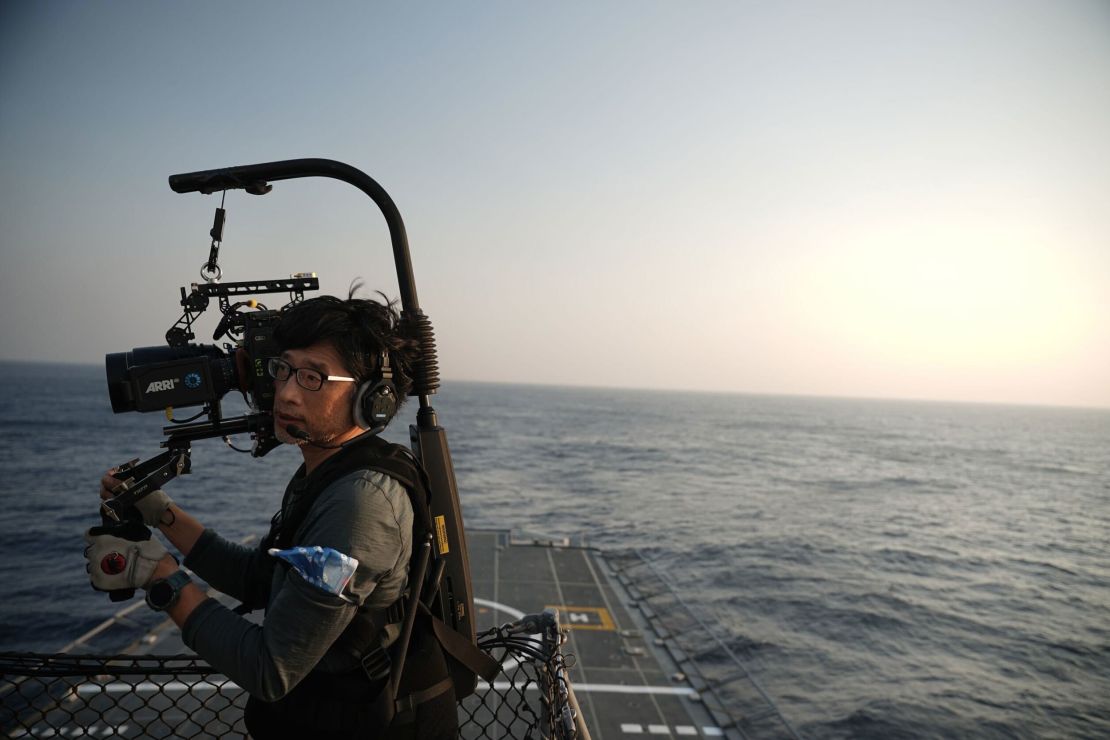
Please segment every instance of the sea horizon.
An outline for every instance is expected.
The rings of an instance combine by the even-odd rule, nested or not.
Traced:
[[[977,406],[991,408],[1017,408],[1110,413],[1110,405],[1082,405],[1027,401],[1004,401],[882,396],[828,395],[805,393],[669,387],[664,388],[645,386],[613,386],[584,383],[566,383],[532,382],[520,380],[494,380],[441,377],[440,383],[458,383],[512,387],[562,389],[580,391],[615,391],[665,394],[669,393],[733,397],[855,402],[885,402],[930,405]],[[0,364],[37,365],[91,368],[102,367],[98,362],[0,358]]]

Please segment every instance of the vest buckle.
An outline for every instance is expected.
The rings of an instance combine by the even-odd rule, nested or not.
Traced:
[[[374,682],[382,680],[389,677],[391,670],[391,660],[388,652],[381,646],[377,645],[363,656],[360,661],[360,665],[369,679]]]

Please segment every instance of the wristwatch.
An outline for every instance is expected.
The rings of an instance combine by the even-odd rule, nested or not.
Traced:
[[[185,585],[191,583],[191,579],[185,571],[179,569],[167,578],[154,580],[147,590],[145,599],[148,606],[156,611],[164,611],[172,606],[178,601],[181,591]]]

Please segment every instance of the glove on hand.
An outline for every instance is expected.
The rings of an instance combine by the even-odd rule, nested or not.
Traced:
[[[84,554],[88,562],[86,566],[93,588],[102,591],[111,591],[147,587],[153,579],[153,575],[156,565],[167,552],[161,543],[151,537],[150,530],[135,520],[121,525],[92,527],[85,534],[86,548]]]
[[[134,504],[134,508],[139,511],[145,524],[150,527],[157,527],[161,522],[164,513],[174,501],[163,491],[159,489],[149,493]]]

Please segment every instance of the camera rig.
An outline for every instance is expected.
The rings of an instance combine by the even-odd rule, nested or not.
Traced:
[[[266,360],[278,353],[272,331],[281,314],[252,299],[232,302],[233,298],[288,292],[288,306],[303,300],[305,291],[319,289],[319,280],[314,274],[296,274],[287,279],[218,283],[192,284],[190,292],[181,287],[182,316],[166,333],[167,346],[137,348],[129,352],[109,354],[106,358],[109,394],[114,412],[164,410],[172,424],[163,427],[167,451],[145,462],[132,461],[120,466],[116,475],[130,486],[115,498],[102,502],[102,512],[107,520],[118,522],[125,518],[136,501],[178,475],[189,472],[190,444],[199,439],[221,437],[231,446],[230,435],[248,433],[253,442],[250,453],[260,458],[279,444],[272,429],[273,386],[266,369]],[[222,315],[212,338],[214,342],[226,337],[236,343],[223,346],[190,344],[195,335],[192,325],[216,298]],[[230,390],[239,390],[250,408],[247,414],[225,419],[220,398]],[[183,422],[173,420],[174,408],[203,404],[202,412]],[[204,415],[205,421],[193,421]]]
[[[273,181],[320,176],[343,181],[361,190],[377,204],[389,229],[400,294],[402,330],[420,344],[420,356],[412,369],[413,385],[408,395],[420,398],[415,424],[409,426],[410,448],[426,474],[435,533],[412,545],[419,551],[418,565],[410,575],[410,583],[422,583],[429,573],[424,600],[431,613],[473,644],[475,632],[471,571],[458,490],[445,430],[440,424],[429,399],[440,388],[436,344],[431,322],[419,307],[404,221],[391,197],[375,180],[354,167],[329,159],[296,159],[171,175],[168,182],[174,192],[210,194],[239,188],[260,196],[271,191]],[[165,427],[167,451],[145,463],[128,462],[116,476],[129,482],[103,514],[114,521],[138,514],[132,504],[176,475],[189,471],[189,443],[194,440],[246,431],[272,433],[267,413],[255,410],[240,419],[210,418],[202,423]],[[243,304],[232,304],[230,300],[262,287],[271,292],[290,291],[293,300],[298,300],[297,288],[284,281],[211,286],[220,275],[215,260],[223,217],[220,208],[212,231],[213,247],[202,274],[209,283],[181,296],[185,314],[166,336],[172,350],[189,349],[192,321],[214,296],[220,299],[228,333],[240,331],[239,316],[243,317],[241,336],[250,337],[250,318],[260,312],[240,310]],[[406,613],[400,652],[404,654],[417,610],[410,608]],[[225,360],[213,363],[211,349],[193,350],[193,357],[207,355],[216,371],[240,367]],[[300,276],[291,280],[310,280],[314,290],[315,278]],[[113,593],[114,601],[130,597]],[[217,382],[224,376],[212,373]],[[247,354],[236,350],[235,358]]]

